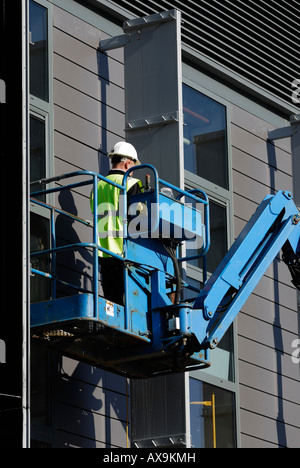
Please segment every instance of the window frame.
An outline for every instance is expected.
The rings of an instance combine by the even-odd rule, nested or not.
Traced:
[[[53,159],[54,149],[54,143],[53,139],[54,131],[53,100],[53,40],[52,25],[53,9],[52,4],[45,0],[32,0],[36,3],[42,6],[48,10],[48,87],[49,85],[48,94],[48,102],[30,94],[30,100],[29,117],[32,116],[45,121],[45,178],[53,177],[54,173],[54,163]],[[49,216],[43,208],[35,206],[34,208],[31,202],[31,209],[36,213],[47,217]],[[46,198],[46,202],[51,204],[53,201],[53,195],[48,195]]]
[[[238,446],[237,428],[236,417],[237,408],[236,401],[236,394],[230,390],[223,388],[225,387],[216,386],[215,384],[209,383],[202,379],[201,380],[194,377],[191,377],[189,382],[191,390],[192,381],[197,382],[201,382],[203,392],[206,385],[207,391],[210,386],[212,391],[213,389],[224,391],[224,395],[229,393],[232,400],[232,411],[233,409],[232,418],[233,422],[232,427],[233,432],[232,435],[234,442],[235,447],[231,448],[237,448]],[[202,410],[206,405],[201,402],[194,402],[190,401],[190,407],[192,404],[196,404],[202,405]],[[192,448],[210,448],[208,447],[196,447],[192,445],[193,440],[192,439],[192,426],[191,428],[191,444]],[[215,414],[216,429],[217,431],[218,425],[217,419],[219,415],[217,411]],[[218,399],[215,400],[216,408],[218,408]],[[213,447],[216,448],[226,448],[224,447]],[[217,436],[216,442],[218,442],[218,438]],[[204,438],[205,440],[205,435]]]
[[[48,21],[48,72],[48,101],[45,101],[35,96],[30,94],[30,103],[38,108],[43,110],[49,112],[51,105],[53,101],[53,88],[52,84],[53,80],[53,59],[52,61],[53,53],[53,32],[52,25],[53,9],[52,5],[49,1],[45,0],[31,0],[48,10],[48,16],[47,14]]]
[[[45,101],[29,93],[29,122],[31,117],[35,117],[45,122],[45,177],[48,178],[54,176],[54,126],[53,103],[53,7],[51,3],[45,0],[34,0],[34,2],[46,8],[48,12],[48,76],[48,101]],[[51,398],[48,401],[48,411],[49,423],[46,424],[34,421],[31,421],[31,439],[34,441],[39,441],[53,446],[55,439],[55,432],[52,425],[51,418],[52,417]],[[30,202],[30,212],[42,217],[50,223],[50,213],[48,209],[34,203]],[[49,378],[51,377],[52,356],[47,354],[45,365],[47,365]],[[54,195],[47,195],[45,202],[52,205],[54,200]],[[50,387],[50,393],[52,391]]]
[[[232,158],[231,150],[230,113],[230,106],[228,102],[213,93],[203,86],[196,82],[196,78],[192,79],[185,76],[185,66],[183,69],[183,84],[188,86],[202,94],[224,106],[226,111],[227,135],[227,151],[228,159],[227,163],[228,171],[228,190],[198,176],[185,169],[184,170],[185,187],[188,189],[197,189],[199,188],[205,191],[210,201],[214,202],[226,208],[227,230],[227,249],[233,244],[234,236],[233,213],[233,191]],[[199,280],[199,278],[203,277],[203,273],[201,269],[186,263],[186,272],[187,276],[195,280]],[[212,273],[213,272],[208,272],[208,278]]]
[[[218,194],[223,197],[227,196],[231,189],[232,184],[231,167],[231,161],[230,146],[229,137],[228,124],[230,117],[228,102],[215,96],[215,95],[197,83],[189,79],[183,79],[183,85],[188,87],[207,98],[215,103],[224,107],[225,113],[225,123],[227,132],[226,135],[227,157],[227,173],[225,179],[228,184],[228,188],[223,187],[200,176],[200,175],[192,173],[188,169],[184,168],[185,175],[185,179],[193,183],[199,184],[199,180],[206,189]],[[202,135],[207,135],[210,133],[205,133]]]
[[[216,92],[212,92],[209,88],[214,89],[216,85],[211,79],[185,63],[183,65],[183,84],[188,86],[221,104],[225,107],[226,111],[228,170],[228,190],[202,178],[184,169],[184,177],[186,189],[200,189],[204,190],[210,200],[223,206],[226,207],[228,250],[234,241],[233,191],[233,178],[232,161],[231,138],[231,123],[230,102],[219,96]],[[238,349],[237,326],[236,319],[233,324],[233,381],[225,380],[222,378],[204,371],[194,371],[186,373],[186,421],[187,433],[191,444],[190,410],[190,378],[192,378],[233,393],[235,400],[236,444],[240,447],[239,387],[238,366]],[[200,282],[203,277],[203,271],[198,267],[186,264],[186,277]],[[208,278],[213,273],[208,271]]]
[[[189,76],[187,79],[185,66],[183,69],[183,85],[187,85],[200,93],[224,106],[226,111],[227,133],[227,144],[228,166],[228,190],[209,181],[184,169],[185,184],[193,188],[197,188],[201,187],[213,201],[222,204],[227,205],[229,209],[227,217],[229,222],[228,229],[228,243],[231,244],[233,239],[233,227],[232,229],[233,221],[232,208],[233,202],[233,184],[232,165],[231,142],[230,121],[231,123],[230,112],[230,106],[229,102],[221,98],[197,82],[196,77],[193,79]]]

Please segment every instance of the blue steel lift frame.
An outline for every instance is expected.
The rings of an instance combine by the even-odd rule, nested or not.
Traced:
[[[62,352],[124,375],[136,377],[147,377],[163,373],[209,366],[209,351],[217,346],[267,269],[282,248],[283,259],[290,270],[294,285],[300,289],[300,264],[299,260],[300,218],[299,212],[293,201],[291,193],[287,191],[280,191],[275,195],[267,195],[219,266],[198,294],[195,301],[179,301],[174,303],[169,299],[170,282],[176,276],[174,259],[166,253],[160,239],[131,239],[127,234],[127,219],[124,223],[124,258],[102,249],[97,243],[98,236],[97,223],[97,179],[105,180],[119,188],[123,193],[124,213],[127,213],[126,181],[132,169],[125,176],[123,186],[114,184],[98,174],[87,172],[72,173],[46,181],[60,180],[80,175],[92,176],[94,198],[93,243],[74,244],[60,248],[55,245],[54,212],[61,212],[51,206],[52,248],[32,255],[56,255],[60,250],[81,247],[92,248],[94,252],[94,274],[93,294],[84,293],[32,305],[31,324],[34,336],[50,341],[54,335],[54,347]],[[109,303],[98,295],[98,253],[99,249],[124,261],[125,289],[125,307]],[[153,191],[140,195],[140,200],[145,204],[154,202],[155,223],[150,225],[159,228],[162,216],[158,205],[168,199],[158,189],[160,182],[180,194],[177,201],[182,208],[177,219],[166,219],[171,224],[184,226],[183,213],[189,216],[180,200],[185,195],[204,205],[205,217],[205,241],[199,256],[205,256],[209,247],[209,202],[204,192],[200,198],[193,193],[181,190],[159,179],[155,167],[144,165],[139,168],[151,169],[155,176],[155,186]],[[87,335],[85,331],[73,334],[81,319],[94,323],[93,334]],[[90,181],[34,193],[33,196],[89,185]],[[51,334],[51,326],[57,329],[69,330],[63,336],[69,338],[59,340],[56,333]],[[55,271],[47,274],[34,270],[34,273],[44,275],[55,281]],[[177,258],[177,263],[188,258]],[[65,326],[70,322],[71,328]]]
[[[195,256],[178,258],[178,262],[183,262],[189,259],[205,258],[210,246],[209,217],[209,202],[205,193],[199,189],[190,191],[182,190],[159,178],[156,169],[147,163],[129,170],[124,176],[123,185],[119,185],[94,172],[86,171],[79,171],[39,181],[39,183],[48,184],[76,177],[89,177],[87,180],[45,190],[38,191],[31,194],[31,202],[50,210],[51,242],[51,249],[31,253],[32,258],[47,255],[51,256],[50,272],[45,272],[32,268],[32,274],[48,278],[52,283],[52,299],[43,303],[31,304],[31,326],[35,337],[38,329],[42,333],[51,326],[55,327],[74,320],[78,321],[82,320],[93,321],[106,327],[115,330],[146,344],[156,343],[150,354],[149,347],[135,352],[135,359],[138,352],[142,356],[164,353],[163,347],[169,348],[178,338],[165,339],[161,336],[159,341],[158,334],[145,329],[145,319],[148,311],[142,311],[143,317],[140,324],[137,318],[142,313],[138,310],[135,316],[135,327],[132,326],[133,318],[130,302],[131,292],[129,282],[129,272],[134,278],[133,266],[138,263],[140,268],[153,277],[151,278],[160,299],[156,297],[153,301],[154,308],[170,307],[172,303],[166,296],[165,291],[166,276],[159,269],[159,264],[153,263],[153,249],[158,248],[159,240],[150,241],[149,249],[135,244],[133,249],[128,234],[128,219],[124,219],[124,258],[101,247],[98,243],[98,215],[97,211],[98,201],[98,181],[103,180],[119,189],[123,195],[123,213],[127,213],[127,180],[132,171],[145,169],[150,170],[154,175],[154,189],[149,192],[142,194],[142,202],[146,203],[154,220],[149,227],[149,232],[138,234],[150,234],[158,230],[161,219],[160,206],[164,203],[176,203],[183,208],[182,219],[186,214],[191,221],[190,211],[194,214],[197,210],[193,209],[186,211],[186,206],[181,201],[182,197],[187,197],[193,201],[204,206],[204,219],[203,234],[204,242],[200,253]],[[93,283],[92,292],[57,278],[56,273],[56,257],[58,253],[79,248],[93,249]],[[99,277],[98,254],[99,250],[124,262],[128,267],[124,268],[125,296],[124,307],[110,303],[103,298],[99,297]],[[36,197],[82,187],[92,185],[94,201],[93,224],[80,218],[36,199]],[[57,247],[56,236],[55,217],[57,213],[70,218],[84,225],[93,227],[93,238],[91,243],[78,243]],[[57,282],[77,290],[77,295],[61,298],[56,298]],[[176,200],[171,200],[158,190],[161,185],[170,189],[179,194]],[[201,353],[201,357],[195,357],[191,364],[195,365],[208,366],[207,353]],[[165,273],[170,279],[174,273],[173,268]],[[199,291],[185,283],[184,286],[199,293]],[[185,223],[183,219],[179,221],[179,227],[184,227]],[[157,316],[157,312],[152,318],[152,328]],[[129,257],[127,253],[129,242],[131,247]],[[96,357],[92,357],[93,361],[100,365]],[[81,353],[85,355],[85,360],[89,360],[82,348]],[[147,288],[146,283],[139,288]],[[109,367],[106,360],[104,367]],[[113,363],[113,370],[118,371]],[[134,359],[128,356],[127,360]],[[157,323],[158,328],[162,325]],[[169,219],[163,221],[168,223]]]

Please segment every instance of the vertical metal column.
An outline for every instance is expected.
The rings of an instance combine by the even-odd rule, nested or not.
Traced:
[[[22,401],[23,423],[23,448],[30,448],[30,284],[29,227],[29,183],[30,179],[29,174],[29,150],[30,146],[29,137],[29,4],[28,0],[24,0],[22,3],[22,85],[23,92],[22,100],[22,126],[23,130],[22,153],[22,222],[23,229],[22,236],[22,250],[23,262],[22,281],[23,285],[22,290],[23,295],[22,300],[23,305],[22,309],[23,323],[22,362]]]
[[[136,147],[142,162],[154,165],[160,174],[161,178],[181,188],[184,184],[183,157],[183,119],[182,86],[181,31],[181,13],[175,9],[154,15],[125,22],[123,27],[127,37],[127,41],[124,52],[125,80],[125,99],[126,139]]]

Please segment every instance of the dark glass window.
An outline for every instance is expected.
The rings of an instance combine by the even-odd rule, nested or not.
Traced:
[[[31,253],[38,252],[50,248],[50,229],[49,220],[32,212],[30,215],[30,245]],[[48,279],[39,275],[32,276],[30,281],[31,299],[31,303],[39,302],[47,300],[50,296],[50,284]],[[43,255],[31,258],[31,264],[32,268],[45,273],[50,273],[50,262],[49,255]]]
[[[229,189],[228,170],[228,164],[226,108],[221,104],[215,101],[186,85],[183,85],[183,96],[184,118],[185,123],[184,130],[184,139],[185,169],[192,173],[225,189]]]
[[[226,207],[222,205],[210,200],[210,229],[211,245],[206,257],[207,265],[207,271],[212,274],[224,257],[228,249],[227,220]],[[200,252],[193,248],[194,242],[187,242],[187,254],[190,256],[196,255]],[[189,261],[189,264],[202,268],[203,266],[202,259]]]
[[[190,413],[191,423],[191,436],[192,442],[191,444],[193,448],[236,448],[235,399],[234,393],[228,391],[218,387],[190,378],[190,401],[191,409]]]
[[[30,1],[29,21],[30,33],[30,93],[34,96],[39,98],[47,102],[49,101],[49,80],[48,75],[49,71],[48,60],[48,12],[46,8],[31,0]]]
[[[46,177],[46,146],[45,125],[45,121],[36,117],[32,116],[30,118],[30,181],[34,182]],[[31,193],[36,191],[43,190],[45,186],[38,184],[32,184],[30,189]],[[39,198],[45,201],[45,196]]]
[[[207,256],[207,268],[208,272],[214,272],[215,270],[223,259],[228,249],[227,228],[227,221],[226,208],[220,204],[210,201],[210,224],[211,246]]]

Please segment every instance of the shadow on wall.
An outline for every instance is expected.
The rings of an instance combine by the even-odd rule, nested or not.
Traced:
[[[59,361],[59,370],[55,384],[56,406],[55,418],[58,434],[58,447],[109,448],[126,447],[127,443],[126,436],[128,428],[128,400],[126,379],[121,377],[82,363],[78,363],[72,360],[64,359]]]
[[[55,415],[58,437],[58,446],[63,447],[103,448],[108,447],[125,447],[129,444],[128,439],[128,392],[126,379],[117,375],[70,359],[62,358],[57,355],[59,371],[56,375],[55,386]],[[68,251],[59,254],[57,274],[79,287],[89,288],[90,284],[93,260],[93,255],[84,249]],[[101,96],[101,145],[98,152],[98,172],[104,175],[108,174],[109,169],[107,127],[107,88],[110,84],[109,78],[108,55],[99,51],[97,53],[98,68]],[[72,243],[82,242],[74,225],[75,221],[58,214],[56,221],[56,231],[60,246]],[[72,191],[62,191],[59,196],[59,202],[61,209],[76,216],[78,214]],[[64,287],[60,292],[64,295],[75,294],[70,288]]]
[[[72,284],[77,287],[91,290],[92,280],[91,276],[92,272],[93,254],[86,249],[82,248],[78,248],[57,253],[56,258],[56,275],[61,280]],[[62,214],[58,214],[55,225],[57,241],[57,247],[62,247],[70,244],[83,242],[76,230],[79,225],[76,221]],[[74,200],[74,196],[70,190],[66,190],[59,193],[58,199],[59,205],[62,210],[75,216],[79,215]],[[58,285],[57,296],[62,296],[75,295],[77,290],[67,286],[62,285]]]
[[[281,447],[287,447],[287,436],[284,415],[284,410],[283,399],[284,395],[283,382],[283,366],[284,350],[281,321],[280,312],[279,275],[278,267],[279,265],[278,259],[273,262],[274,279],[273,283],[274,291],[274,296],[275,318],[273,324],[273,331],[276,357],[277,377],[277,388],[278,396],[277,400],[278,404],[278,413],[276,417],[276,421],[278,444]],[[274,144],[267,142],[267,150],[270,173],[271,193],[275,195],[276,189],[275,191],[276,184],[275,177],[277,170],[277,163],[276,150]]]
[[[109,161],[106,155],[109,152],[110,148],[108,148],[107,127],[108,129],[107,108],[106,104],[107,102],[107,88],[110,84],[109,78],[109,74],[108,57],[107,53],[103,53],[99,51],[97,52],[98,70],[98,75],[100,83],[101,109],[101,120],[102,124],[101,135],[101,146],[99,150],[98,155],[99,174],[106,175],[109,170]]]

